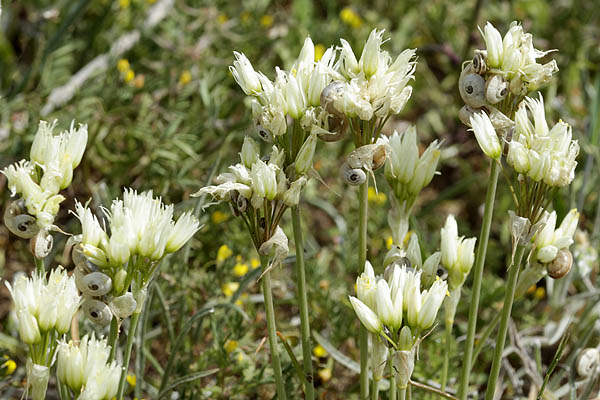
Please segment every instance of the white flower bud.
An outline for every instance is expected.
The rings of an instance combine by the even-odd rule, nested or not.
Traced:
[[[377,283],[373,268],[369,261],[366,261],[365,266],[364,272],[357,278],[356,287],[357,285],[357,297],[365,304],[373,309],[376,309],[376,297]]]
[[[201,226],[195,216],[193,216],[191,212],[187,212],[181,215],[171,230],[166,243],[166,249],[167,253],[172,253],[177,251],[182,248],[184,244],[188,242]]]
[[[361,301],[355,297],[349,295],[349,299],[359,319],[368,331],[377,334],[381,332],[383,328],[382,324],[378,316],[366,305]]]
[[[242,163],[246,168],[251,168],[254,163],[258,160],[259,156],[258,157],[259,152],[258,147],[252,138],[246,136],[243,143],[242,148],[240,155]]]
[[[354,76],[360,72],[360,67],[355,55],[349,43],[345,39],[340,39],[341,47],[340,58],[338,64],[338,68],[341,73],[347,78]]]
[[[552,245],[548,245],[538,249],[537,256],[537,258],[540,262],[544,264],[549,263],[555,259],[558,253],[558,248]]]
[[[481,32],[486,45],[487,53],[487,62],[490,67],[495,68],[499,67],[501,63],[503,56],[503,45],[502,38],[499,32],[491,23],[487,22],[483,32]]]
[[[34,316],[27,311],[28,310],[20,309],[15,313],[17,313],[18,325],[19,334],[22,342],[26,344],[31,345],[41,342],[41,336],[37,321]]]
[[[530,169],[530,165],[527,151],[523,145],[515,140],[512,140],[509,144],[509,149],[507,159],[508,164],[512,166],[517,173],[523,174],[527,174]]]
[[[253,164],[251,169],[252,189],[257,196],[264,199],[273,200],[277,194],[277,180],[275,166],[269,166],[261,160],[257,160],[257,162]]]
[[[466,275],[469,273],[473,265],[475,256],[474,249],[476,242],[476,238],[462,239],[458,248],[458,256],[457,260],[458,266],[461,272]]]
[[[295,206],[299,204],[300,196],[301,192],[305,185],[306,185],[307,181],[306,177],[302,176],[291,184],[288,190],[284,193],[283,198],[284,203],[288,206],[291,207]]]
[[[487,114],[483,113],[474,113],[470,119],[472,129],[475,134],[478,143],[483,152],[489,157],[496,160],[499,160],[502,154],[502,147],[495,130]]]
[[[316,147],[317,141],[317,134],[310,134],[300,149],[297,155],[295,162],[295,169],[297,174],[301,176],[307,173],[312,167],[313,163],[313,159]]]
[[[450,269],[456,264],[458,257],[458,230],[456,221],[453,215],[449,215],[447,218],[444,226],[441,230],[441,261],[445,268]]]
[[[365,45],[359,62],[362,69],[367,79],[376,74],[378,69],[380,56],[379,58],[380,48],[382,43],[382,39],[384,31],[378,31],[375,28],[370,34]]]
[[[395,302],[392,302],[392,298],[389,286],[385,280],[382,279],[378,281],[376,295],[377,313],[383,324],[398,330],[402,324],[402,297],[397,295]]]
[[[30,357],[27,361],[26,369],[27,371],[27,386],[31,388],[31,395],[33,400],[42,400],[46,399],[46,394],[50,373],[50,368],[44,365],[34,364]]]
[[[236,60],[233,62],[233,66],[230,66],[229,69],[237,83],[242,89],[246,95],[258,96],[262,91],[261,82],[258,75],[247,58],[243,53],[234,52]]]
[[[440,307],[446,295],[448,288],[447,283],[442,280],[436,280],[429,290],[424,292],[423,297],[423,303],[419,313],[418,324],[421,329],[429,329],[433,324]]]

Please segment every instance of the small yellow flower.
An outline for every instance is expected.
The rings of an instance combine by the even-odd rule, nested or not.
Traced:
[[[219,224],[226,221],[228,218],[228,214],[225,213],[218,210],[214,212],[213,211],[212,217],[211,217],[214,224]]]
[[[119,0],[119,4],[122,9],[128,8],[130,5],[130,0]]]
[[[260,18],[260,23],[263,27],[268,28],[273,24],[274,20],[273,16],[268,14],[264,15]]]
[[[256,269],[256,268],[260,267],[260,260],[254,257],[250,259],[250,264],[252,269]]]
[[[238,290],[239,286],[239,282],[228,282],[222,285],[222,290],[223,294],[227,297],[232,297],[234,293]]]
[[[135,74],[133,70],[130,69],[125,72],[124,77],[125,82],[129,83],[130,82],[135,78]]]
[[[345,8],[341,10],[340,15],[341,20],[347,25],[353,28],[359,28],[362,24],[362,20],[360,16],[350,7],[345,7]]]
[[[393,244],[393,240],[392,236],[388,236],[386,239],[386,247],[388,250],[391,249],[391,248]]]
[[[248,272],[249,268],[247,264],[245,263],[239,263],[239,262],[234,266],[233,271],[234,275],[238,277],[242,277],[243,276]]]
[[[222,25],[228,21],[228,19],[227,15],[223,14],[220,14],[217,18],[217,22]]]
[[[238,342],[234,340],[227,340],[227,341],[224,345],[224,349],[225,349],[227,353],[231,353],[237,349],[238,347]]]
[[[319,358],[323,358],[327,356],[328,354],[328,353],[320,344],[315,347],[314,346],[313,353],[314,355]]]
[[[128,60],[126,59],[120,59],[117,63],[117,69],[122,73],[123,73],[127,72],[130,68],[130,64]]]
[[[233,255],[233,253],[231,249],[225,244],[221,246],[220,246],[217,253],[217,257],[216,260],[217,264],[220,264],[227,259]]]
[[[330,380],[332,376],[332,372],[331,368],[323,368],[318,371],[318,375],[322,381],[326,382]]]
[[[316,44],[314,47],[314,51],[315,61],[319,61],[322,57],[324,54],[324,53],[326,50],[325,46],[322,44]]]
[[[153,4],[157,1],[155,0],[148,0],[146,1],[150,4]]]
[[[536,291],[536,287],[537,286],[533,285],[531,286],[527,289],[526,294],[531,295],[529,294],[533,294]]]
[[[179,78],[179,84],[180,86],[184,86],[191,82],[192,77],[191,72],[188,70],[184,70],[181,74]]]
[[[238,363],[242,363],[244,360],[244,354],[242,352],[238,352],[237,357],[237,361]]]
[[[3,373],[4,376],[11,375],[15,371],[16,367],[16,363],[11,359],[10,360],[7,356],[3,357],[7,359],[1,366],[0,364],[0,370],[5,370]]]
[[[539,288],[535,289],[534,296],[536,299],[540,300],[544,299],[546,293],[544,288],[542,287],[537,287]]]
[[[136,375],[132,375],[128,374],[126,378],[126,380],[131,387],[135,387],[136,385]]]

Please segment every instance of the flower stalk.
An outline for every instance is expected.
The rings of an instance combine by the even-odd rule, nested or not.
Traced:
[[[119,384],[117,395],[117,400],[122,400],[124,393],[126,379],[133,345],[133,341],[135,336],[138,323],[140,318],[141,312],[135,311],[131,318],[128,332],[126,345],[125,352],[123,360],[123,365],[121,374]]]
[[[367,258],[367,237],[368,215],[368,184],[369,180],[368,175],[366,180],[359,188],[359,208],[358,251],[358,272],[361,273]],[[368,333],[363,324],[360,324],[359,337],[360,361],[361,372],[360,379],[360,387],[361,399],[367,399],[369,394],[368,358]]]

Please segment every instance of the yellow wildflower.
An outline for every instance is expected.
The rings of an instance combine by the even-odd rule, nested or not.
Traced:
[[[227,340],[227,341],[224,345],[224,349],[225,349],[227,353],[231,353],[236,350],[238,346],[238,342],[234,340]]]
[[[217,264],[220,264],[227,259],[233,255],[233,253],[231,249],[225,244],[221,246],[220,246],[217,252],[217,256],[216,260]]]
[[[225,213],[218,210],[212,214],[212,220],[214,224],[219,224],[226,221],[228,218],[228,214]]]
[[[268,28],[273,24],[274,20],[273,16],[268,14],[264,15],[260,18],[260,23],[263,27]]]
[[[191,82],[192,75],[191,77],[191,72],[188,70],[184,70],[181,74],[179,78],[179,84],[180,86],[184,86]]]
[[[254,257],[250,259],[250,264],[252,269],[256,269],[256,268],[260,267],[260,260]]]
[[[248,265],[246,263],[242,263],[238,262],[239,263],[236,263],[233,269],[233,272],[235,276],[240,277],[244,276],[248,271],[249,269]]]
[[[320,344],[315,347],[314,346],[313,353],[314,355],[319,358],[323,358],[327,356],[328,354],[328,353]]]
[[[384,204],[387,200],[387,197],[385,193],[381,192],[377,192],[374,187],[369,187],[368,190],[368,201],[372,203],[374,203],[380,205]]]
[[[119,4],[122,9],[128,8],[130,5],[130,0],[119,0]]]
[[[341,10],[340,15],[341,20],[347,25],[353,28],[359,28],[362,24],[362,20],[360,16],[350,7],[345,7],[345,8]]]
[[[4,376],[10,375],[15,371],[16,367],[16,362],[11,359],[10,359],[6,356],[3,357],[8,360],[6,360],[1,366],[0,364],[0,370],[5,370],[3,373]]]
[[[217,18],[217,22],[222,25],[228,21],[228,17],[224,14],[220,14]]]
[[[314,52],[315,62],[320,60],[324,54],[324,53],[326,50],[325,46],[322,44],[316,44],[314,47]]]
[[[124,77],[125,82],[129,83],[130,82],[135,78],[135,74],[133,70],[130,69],[125,72]]]
[[[146,1],[150,4],[153,4],[157,1],[155,0],[148,0]]]
[[[136,385],[136,375],[132,375],[128,374],[126,378],[126,380],[131,387],[135,387]]]
[[[117,63],[117,69],[122,73],[123,73],[127,72],[130,68],[130,64],[128,60],[126,59],[120,59]]]
[[[318,371],[318,375],[322,381],[326,382],[330,380],[332,376],[332,372],[331,368],[323,368]]]
[[[539,288],[535,289],[534,296],[536,299],[540,300],[544,299],[546,292],[545,294],[545,289],[542,287],[537,287]]]
[[[223,294],[227,297],[231,297],[237,291],[239,287],[239,283],[237,282],[228,282],[222,285],[222,290]]]
[[[393,244],[393,240],[392,236],[388,236],[386,239],[386,247],[388,250],[391,249],[391,248]]]

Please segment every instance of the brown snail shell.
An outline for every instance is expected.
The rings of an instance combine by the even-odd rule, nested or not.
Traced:
[[[477,52],[474,57],[472,61],[472,64],[473,72],[480,75],[486,72],[487,70],[487,65],[485,56],[481,53]]]
[[[371,170],[373,171],[378,169],[382,167],[385,163],[387,155],[387,151],[385,146],[381,145],[380,145],[375,148],[375,149],[373,153],[371,166]]]
[[[12,201],[7,207],[4,214],[4,224],[6,225],[10,232],[21,238],[28,239],[33,238],[39,231],[36,218],[34,216],[27,214],[23,200]]]
[[[547,267],[547,271],[549,276],[555,279],[560,279],[568,274],[572,267],[573,261],[573,257],[571,252],[567,249],[560,249],[556,257]]]
[[[44,230],[40,230],[34,237],[30,239],[30,249],[33,255],[38,259],[42,259],[48,256],[53,246],[53,237],[48,231]]]
[[[337,99],[343,95],[345,88],[345,83],[341,81],[333,81],[326,86],[321,93],[320,98],[320,103],[323,108],[330,114],[335,115],[339,117],[344,117],[344,115],[334,107],[334,103]]]
[[[341,140],[345,135],[349,126],[346,118],[343,116],[333,115],[333,114],[328,117],[328,125],[330,134],[322,134],[318,135],[319,139],[320,139],[326,142],[335,142]]]
[[[463,124],[471,128],[471,124],[470,120],[471,116],[477,112],[477,110],[467,105],[465,105],[460,109],[458,114],[459,118]]]

